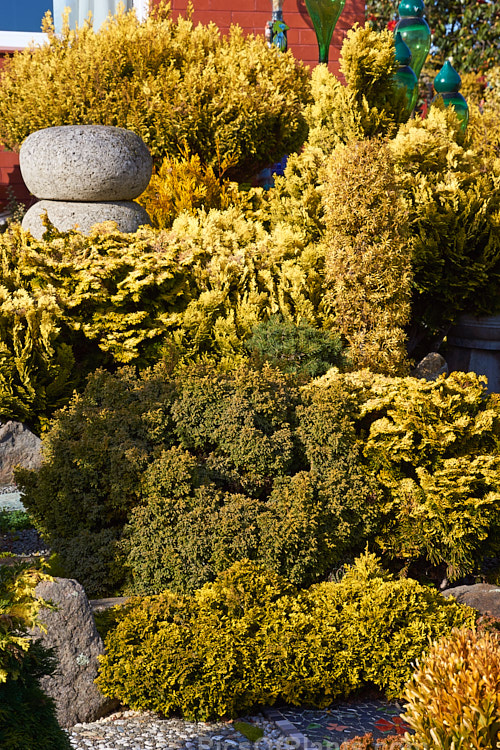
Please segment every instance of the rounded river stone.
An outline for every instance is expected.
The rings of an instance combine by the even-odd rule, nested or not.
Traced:
[[[138,135],[122,128],[98,125],[70,125],[43,129],[33,133],[26,138],[20,149],[20,167],[23,178],[30,192],[40,199],[83,202],[96,201],[133,200],[146,189],[152,174],[152,158],[146,145]]]
[[[120,201],[112,201],[95,203],[91,202],[70,202],[42,200],[30,208],[25,215],[22,222],[22,227],[30,232],[36,239],[41,239],[46,230],[41,217],[46,211],[49,219],[54,226],[61,231],[76,229],[84,234],[89,234],[92,226],[98,223],[112,220],[117,223],[119,231],[126,233],[134,233],[140,225],[151,224],[150,219],[144,208],[135,202]]]

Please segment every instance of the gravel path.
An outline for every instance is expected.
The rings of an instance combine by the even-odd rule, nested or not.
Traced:
[[[113,714],[96,722],[76,725],[69,731],[70,741],[75,750],[166,750],[294,750],[298,746],[272,722],[268,720],[261,714],[242,720],[262,728],[264,732],[262,739],[253,744],[235,729],[231,722],[217,723],[192,723],[177,719],[163,719],[151,712],[124,711]]]
[[[15,486],[8,486],[4,487],[0,487],[0,509],[23,510],[24,508],[21,501],[21,495]]]
[[[261,713],[240,720],[261,728],[265,735],[253,744],[237,731],[232,722],[208,723],[192,723],[177,719],[163,719],[151,712],[122,711],[95,722],[87,724],[78,724],[69,730],[70,741],[75,750],[338,750],[343,742],[371,731],[376,739],[398,734],[402,735],[408,728],[400,716],[403,708],[397,704],[375,699],[369,700],[338,701],[328,709],[280,708],[266,709]]]

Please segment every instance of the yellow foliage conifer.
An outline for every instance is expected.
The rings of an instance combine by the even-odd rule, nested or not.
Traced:
[[[50,16],[44,20],[44,29],[48,35],[48,43],[18,52],[6,61],[0,75],[0,141],[15,150],[30,133],[49,126],[92,123],[124,127],[139,134],[149,147],[157,165],[167,155],[178,157],[179,148],[186,142],[191,152],[198,154],[204,164],[217,167],[217,148],[223,157],[230,154],[235,158],[231,178],[250,178],[264,166],[299,148],[307,135],[307,127],[302,112],[303,105],[309,98],[309,79],[307,69],[290,54],[267,48],[264,38],[245,36],[237,26],[223,38],[214,24],[194,26],[191,20],[181,17],[173,21],[167,3],[162,3],[141,23],[133,12],[119,12],[95,32],[88,22],[73,31],[66,24],[61,34],[56,34]]]
[[[325,184],[323,194],[326,228],[326,270],[327,284],[326,303],[330,306],[335,328],[345,337],[350,347],[354,366],[389,375],[399,375],[407,372],[406,337],[404,328],[410,318],[411,280],[410,257],[405,210],[400,200],[392,161],[387,147],[377,140],[366,140],[337,146],[325,168]]]
[[[398,67],[395,57],[393,35],[390,31],[376,32],[368,24],[362,28],[356,25],[348,32],[341,51],[340,68],[346,82],[344,86],[324,65],[319,65],[312,71],[311,88],[313,102],[305,108],[305,115],[310,128],[308,142],[313,146],[320,148],[326,153],[330,153],[335,146],[353,139],[359,140],[376,136],[391,136],[395,134],[398,124],[406,119],[404,93],[394,85],[393,76]]]

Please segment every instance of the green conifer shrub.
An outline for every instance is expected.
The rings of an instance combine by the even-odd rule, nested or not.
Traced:
[[[346,81],[345,86],[329,72],[326,65],[319,65],[312,71],[311,84],[312,103],[305,107],[305,116],[309,126],[308,143],[328,154],[339,144],[379,136],[393,136],[400,122],[406,121],[404,93],[394,85],[393,76],[399,66],[395,58],[393,33],[387,30],[376,32],[367,24],[363,28],[356,25],[348,31],[340,54],[340,69]]]
[[[327,289],[325,302],[329,305],[334,326],[347,340],[353,365],[359,368],[368,367],[374,371],[393,375],[404,374],[407,368],[405,327],[410,317],[411,284],[412,276],[405,207],[400,199],[390,152],[379,140],[365,140],[336,147],[325,166],[323,200],[326,228],[325,236]]]
[[[56,36],[49,16],[43,23],[49,39],[46,44],[17,53],[7,60],[0,76],[0,138],[10,149],[17,149],[30,133],[49,126],[92,123],[125,127],[142,136],[159,166],[165,156],[177,157],[185,144],[207,166],[217,169],[219,158],[232,157],[230,176],[236,180],[249,179],[263,167],[300,148],[308,132],[301,108],[309,98],[309,80],[306,68],[289,53],[282,53],[274,47],[269,49],[263,37],[246,36],[235,26],[222,38],[216,25],[196,25],[181,17],[174,21],[165,2],[152,10],[145,22],[139,22],[134,11],[127,13],[119,12],[95,32],[89,23],[72,32],[67,26]]]
[[[349,451],[338,447],[330,451],[320,470],[298,471],[291,476],[277,477],[265,509],[259,520],[260,535],[259,558],[269,569],[284,575],[297,585],[304,586],[323,579],[362,549],[363,544],[374,539],[378,530],[381,516],[379,488],[376,481],[364,470],[358,450],[354,447]]]
[[[294,436],[295,408],[300,396],[293,379],[267,366],[258,371],[244,365],[226,372],[209,363],[205,368],[198,364],[176,370],[176,397],[171,410],[174,434],[182,448],[204,456],[206,469],[217,478],[222,487],[258,497],[263,495],[269,487],[270,477],[290,473],[297,462],[297,449]]]
[[[148,463],[154,445],[168,440],[168,415],[169,383],[164,374],[148,373],[138,380],[131,370],[126,368],[113,375],[100,370],[90,376],[84,394],[73,397],[68,407],[59,412],[44,436],[44,461],[38,472],[19,468],[15,478],[24,493],[23,503],[52,549],[58,553],[64,569],[83,584],[89,596],[112,594],[120,587],[124,578],[123,563],[118,544],[124,524],[131,508],[138,500],[140,474]]]
[[[375,536],[380,513],[378,484],[364,470],[352,427],[310,413],[303,428],[296,412],[301,396],[293,378],[264,364],[259,370],[246,365],[227,370],[210,362],[198,363],[169,370],[161,365],[137,378],[128,368],[111,375],[101,370],[90,377],[85,391],[57,415],[44,437],[44,463],[39,471],[19,470],[15,477],[24,494],[24,504],[54,550],[67,574],[80,580],[91,596],[110,594],[126,585],[134,592],[157,593],[165,588],[189,592],[243,557],[262,561],[269,569],[285,574],[300,587],[321,579]],[[336,430],[338,435],[326,452],[321,430]],[[316,451],[322,451],[324,462],[313,465]]]
[[[111,375],[102,371],[91,377],[85,392],[59,413],[44,438],[45,462],[38,472],[19,470],[16,476],[29,512],[70,575],[81,580],[92,595],[111,593],[127,584],[132,591],[155,594],[166,587],[181,591],[191,591],[243,556],[261,562],[301,587],[322,579],[369,542],[400,566],[432,565],[436,575],[453,577],[474,572],[485,555],[497,555],[500,524],[497,439],[500,428],[498,400],[486,396],[484,381],[471,374],[456,373],[433,382],[378,375],[366,370],[344,375],[334,369],[299,389],[293,377],[264,365],[260,370],[244,365],[230,369],[208,362],[169,368],[164,364],[138,378],[126,370]]]
[[[175,448],[165,451],[151,464],[143,480],[142,502],[133,509],[129,524],[125,529],[124,547],[126,554],[126,565],[132,576],[130,588],[134,593],[153,594],[169,589],[180,592],[191,591],[209,581],[234,562],[243,558],[258,559],[259,543],[258,520],[265,507],[263,501],[245,494],[225,492],[213,481],[196,479],[194,473],[202,474],[203,468],[193,455]]]
[[[70,750],[71,746],[68,737],[58,725],[53,701],[41,691],[39,678],[53,673],[56,664],[54,655],[40,644],[28,637],[27,630],[39,624],[38,612],[41,605],[45,603],[37,598],[34,590],[37,583],[46,576],[24,565],[12,565],[2,564],[0,568],[0,747],[4,750]]]
[[[340,337],[327,331],[318,330],[306,322],[301,322],[297,325],[285,320],[280,316],[276,315],[260,323],[253,329],[252,335],[246,343],[249,352],[254,354],[257,360],[265,361],[287,373],[313,377],[324,374],[329,368],[335,365],[344,368],[347,363],[347,358],[343,349]]]
[[[134,598],[117,614],[117,627],[108,633],[98,683],[102,691],[139,710],[150,709],[166,714],[181,712],[186,719],[206,720],[238,715],[257,705],[272,705],[277,699],[293,704],[327,705],[334,697],[347,695],[363,685],[375,685],[391,697],[398,695],[412,672],[412,661],[427,649],[428,638],[448,634],[454,626],[474,622],[473,611],[412,580],[394,580],[382,570],[375,557],[368,554],[358,559],[339,583],[321,583],[299,593],[284,579],[246,560],[238,563],[190,596],[164,592],[156,597]]]
[[[172,447],[151,463],[143,478],[141,501],[132,511],[125,535],[126,564],[132,574],[131,590],[152,595],[166,588],[184,592],[192,590],[243,557],[264,562],[267,568],[287,576],[296,585],[303,586],[321,579],[375,535],[379,514],[377,483],[367,475],[353,441],[340,428],[338,444],[332,446],[322,466],[312,471],[308,453],[319,438],[315,435],[299,440],[301,424],[295,413],[300,396],[293,380],[266,366],[257,372],[245,367],[225,373],[212,367],[201,372],[199,367],[181,370],[176,374],[177,392],[171,413],[180,447]]]
[[[144,478],[142,500],[132,511],[123,546],[126,554],[126,565],[132,575],[130,589],[136,593],[155,594],[167,588],[182,592],[191,591],[239,560],[247,558],[262,562],[268,569],[287,576],[296,585],[303,586],[322,579],[369,539],[374,537],[379,515],[377,485],[367,477],[356,454],[331,458],[327,476],[305,471],[269,478],[273,488],[268,496],[257,498],[250,493],[223,491],[217,481],[206,478],[206,466],[192,455],[173,448],[151,464]],[[184,479],[187,464],[192,469],[189,477]],[[180,483],[171,480],[178,476],[182,478]]]
[[[378,548],[402,563],[424,560],[445,570],[450,578],[470,573],[486,554],[497,554],[500,518],[500,501],[498,436],[500,429],[500,412],[496,396],[487,397],[484,379],[473,374],[456,372],[432,382],[410,378],[390,378],[364,371],[344,375],[333,370],[303,388],[302,398],[313,412],[325,410],[338,419],[339,428],[347,420],[358,437],[366,468],[374,475],[384,490],[380,506],[382,514],[377,541]],[[332,431],[331,441],[337,440],[336,432]]]
[[[452,578],[473,572],[486,554],[497,555],[500,524],[497,439],[500,428],[498,401],[487,397],[483,381],[472,374],[455,373],[435,382],[380,376],[366,370],[344,375],[334,369],[299,389],[291,377],[266,365],[257,371],[247,366],[228,369],[210,362],[166,368],[165,364],[137,379],[128,370],[111,375],[101,371],[90,378],[86,391],[61,412],[44,438],[46,460],[38,473],[20,469],[16,476],[28,511],[58,554],[67,573],[81,580],[91,594],[113,593],[128,583],[129,591],[154,594],[166,588],[190,592],[242,557],[257,560],[301,587],[322,579],[370,542],[401,567],[426,563],[439,575]]]

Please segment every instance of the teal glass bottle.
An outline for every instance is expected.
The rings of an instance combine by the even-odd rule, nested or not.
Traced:
[[[408,46],[403,40],[400,33],[398,31],[395,36],[395,54],[396,60],[400,65],[394,76],[395,81],[397,86],[406,90],[406,101],[407,103],[405,112],[408,117],[415,107],[418,94],[418,80],[416,74],[410,66],[411,60],[411,52]]]
[[[395,27],[394,34],[400,33],[403,40],[409,48],[411,52],[412,68],[418,79],[430,49],[431,33],[428,25],[423,17],[424,11],[424,5],[422,0],[402,0],[399,5],[398,11],[400,19]]]
[[[306,6],[314,27],[317,39],[319,51],[319,63],[328,63],[329,53],[329,49],[333,33],[337,23],[345,4],[345,0],[305,0]]]
[[[436,76],[433,83],[437,95],[433,101],[439,96],[441,96],[446,107],[453,105],[460,123],[461,130],[465,131],[469,118],[469,110],[468,105],[465,99],[459,92],[461,85],[461,78],[449,61],[446,61],[442,68]]]

